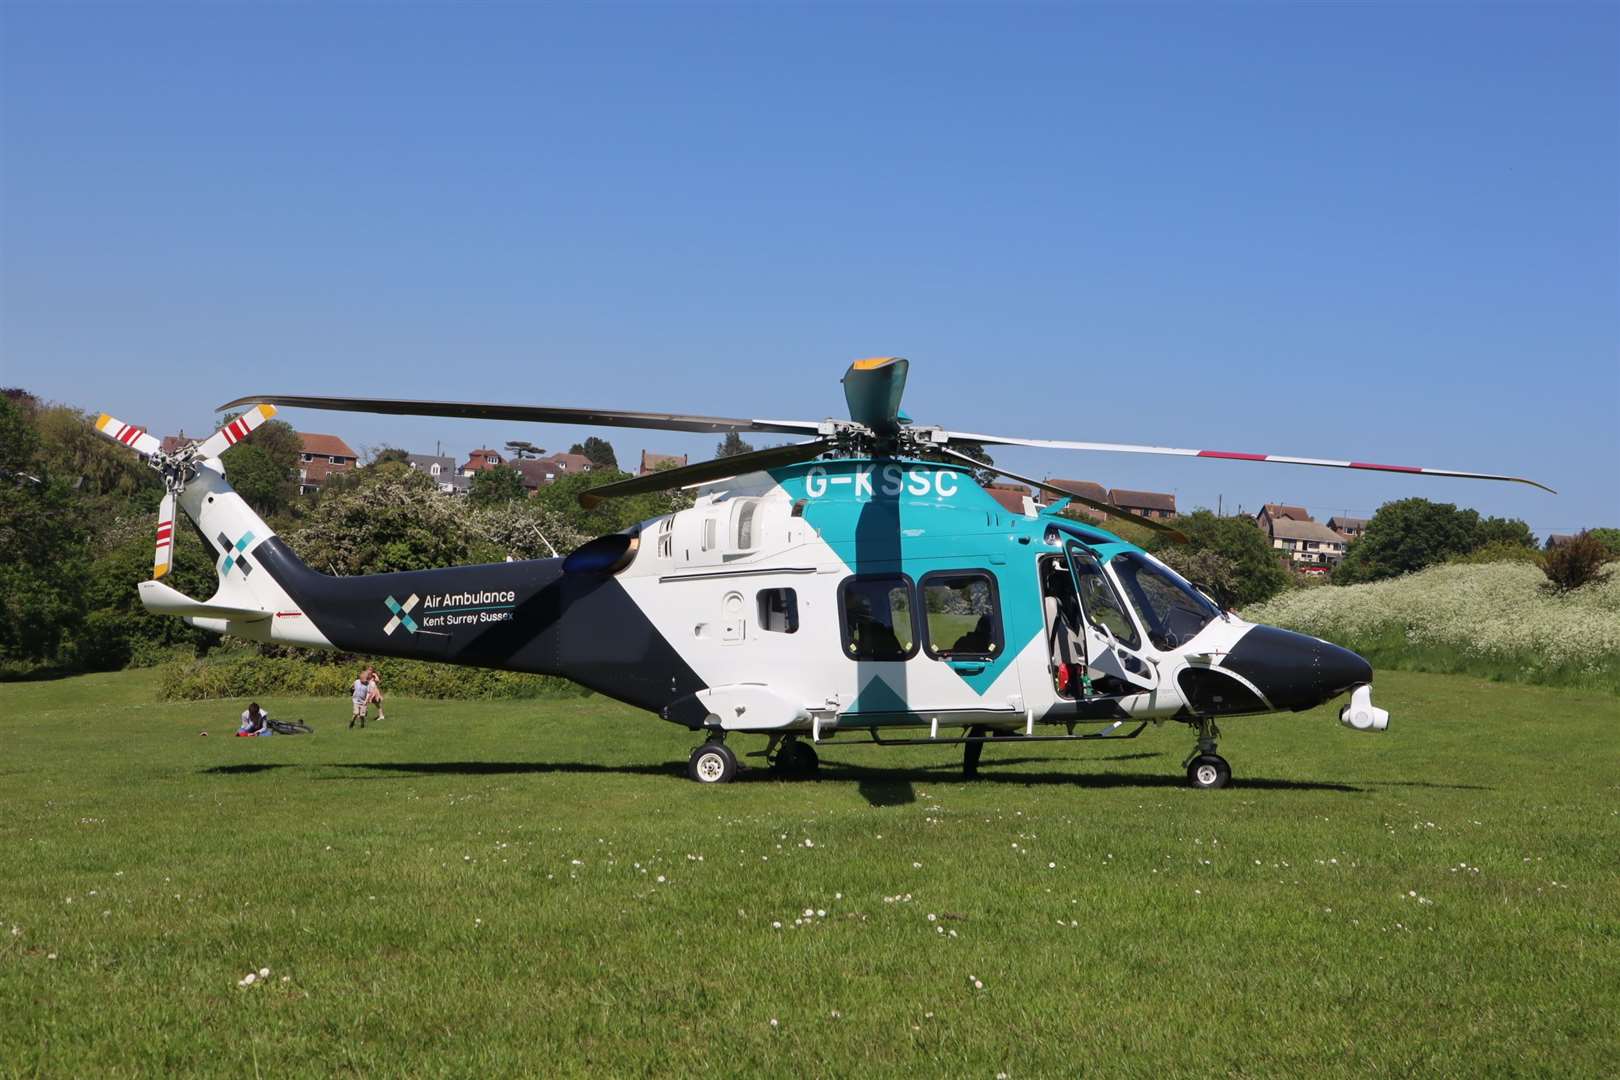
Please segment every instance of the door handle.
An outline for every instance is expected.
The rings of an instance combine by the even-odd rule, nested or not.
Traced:
[[[974,675],[982,673],[986,668],[985,662],[948,661],[949,665],[959,674],[968,675]]]

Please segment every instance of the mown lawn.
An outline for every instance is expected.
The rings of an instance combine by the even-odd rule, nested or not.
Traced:
[[[267,701],[274,715],[313,722],[313,738],[230,739],[241,703],[157,703],[146,673],[0,686],[0,1070],[16,1075],[635,1075],[992,1076],[1083,1075],[1611,1075],[1620,1047],[1620,710],[1614,697],[1419,674],[1381,673],[1374,699],[1395,714],[1384,736],[1341,730],[1330,711],[1229,722],[1222,748],[1237,773],[1232,790],[1200,793],[1181,787],[1188,732],[1170,727],[1115,746],[992,746],[979,782],[961,781],[956,750],[826,745],[821,780],[788,782],[757,769],[727,788],[701,788],[683,777],[690,734],[599,699],[483,704],[395,701],[385,724],[350,733],[344,701]],[[244,989],[238,980],[264,966],[270,977]]]

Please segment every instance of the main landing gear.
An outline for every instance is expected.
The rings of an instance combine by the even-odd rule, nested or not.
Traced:
[[[819,767],[819,759],[814,747],[795,736],[790,735],[785,737],[776,751],[771,768],[780,775],[801,777],[814,775]]]
[[[1231,768],[1227,761],[1216,753],[1219,731],[1211,717],[1200,717],[1194,723],[1198,731],[1197,747],[1184,763],[1190,786],[1197,789],[1217,789],[1226,787],[1231,779]]]

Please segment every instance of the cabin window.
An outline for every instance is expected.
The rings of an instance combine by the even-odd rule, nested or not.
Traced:
[[[1140,637],[1117,594],[1103,572],[1095,557],[1072,542],[1068,548],[1068,554],[1083,613],[1088,621],[1101,630],[1105,629],[1121,644],[1131,649],[1140,648]]]
[[[706,551],[716,548],[716,538],[717,528],[715,519],[711,516],[706,518],[703,523],[702,538],[702,549]]]
[[[796,592],[792,587],[760,590],[757,595],[758,613],[758,624],[763,630],[790,634],[797,632],[799,620]]]
[[[985,658],[999,655],[1003,647],[997,594],[994,577],[983,571],[945,571],[926,574],[920,581],[924,623],[927,631],[926,648],[930,656],[939,659],[964,657]]]
[[[904,661],[916,655],[917,643],[911,581],[902,575],[869,575],[847,578],[840,586],[839,604],[842,622],[842,640],[845,656],[860,661]]]

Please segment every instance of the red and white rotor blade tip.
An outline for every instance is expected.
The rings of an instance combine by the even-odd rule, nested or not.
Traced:
[[[165,494],[159,507],[152,580],[159,580],[167,574],[172,567],[175,524],[176,498],[172,491]]]
[[[990,445],[1016,445],[1042,448],[1084,450],[1291,464],[1521,483],[1555,494],[1554,489],[1528,478],[1469,471],[1270,454],[1262,454],[1127,444],[1030,439],[954,432],[946,432],[950,440],[968,440]]]
[[[95,426],[102,434],[131,448],[144,456],[150,455],[160,448],[161,442],[143,429],[125,423],[103,412],[98,418]]]
[[[248,436],[254,430],[276,414],[277,409],[271,404],[257,404],[227,424],[199,446],[197,455],[203,459],[216,458],[227,449]]]

